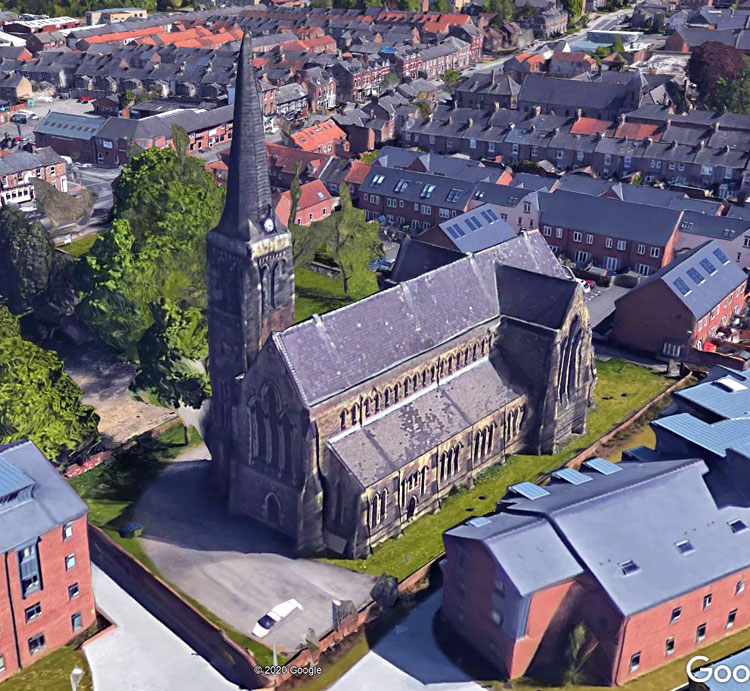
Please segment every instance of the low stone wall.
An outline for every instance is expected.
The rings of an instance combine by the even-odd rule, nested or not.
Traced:
[[[151,572],[97,527],[89,525],[90,552],[92,560],[129,594],[205,659],[228,680],[244,688],[251,689],[273,686],[273,680],[254,672],[257,662],[252,654],[227,637],[225,633],[191,605],[166,583]]]

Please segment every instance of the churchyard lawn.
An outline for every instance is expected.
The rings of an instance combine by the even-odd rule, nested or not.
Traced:
[[[458,490],[445,498],[439,512],[420,517],[407,527],[400,538],[389,540],[375,548],[372,555],[366,559],[329,559],[330,563],[377,576],[385,571],[401,580],[443,552],[442,535],[444,531],[470,517],[482,515],[492,511],[508,486],[525,480],[536,481],[541,474],[557,468],[598,439],[671,384],[666,377],[651,370],[619,359],[597,360],[598,380],[595,393],[596,407],[589,412],[586,434],[575,437],[554,455],[513,455],[505,465],[492,467],[478,477],[474,488]]]

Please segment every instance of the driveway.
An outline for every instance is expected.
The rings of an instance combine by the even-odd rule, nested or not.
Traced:
[[[442,591],[438,591],[429,597],[379,641],[372,650],[330,687],[328,691],[383,691],[420,691],[426,689],[445,691],[479,691],[483,688],[456,666],[442,653],[432,633],[432,621],[441,603]]]
[[[135,518],[144,525],[143,547],[166,579],[195,599],[237,630],[249,634],[258,618],[281,601],[295,597],[303,606],[305,612],[296,612],[274,629],[275,642],[280,650],[291,651],[300,648],[307,629],[311,627],[320,635],[332,627],[332,599],[350,599],[360,606],[368,600],[374,578],[310,559],[296,558],[289,539],[252,520],[230,516],[223,504],[208,496],[207,483],[210,462],[206,446],[201,446],[186,453],[173,463],[148,487],[135,509]],[[270,636],[263,640],[270,646],[274,638]]]
[[[227,691],[238,690],[239,687],[227,681],[202,658],[123,590],[96,566],[92,566],[94,591],[97,604],[116,623],[116,629],[86,644],[83,649],[92,672],[94,691]]]

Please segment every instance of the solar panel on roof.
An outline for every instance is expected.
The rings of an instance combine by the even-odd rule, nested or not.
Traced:
[[[700,262],[701,266],[707,271],[710,276],[716,273],[716,269],[714,265],[707,259],[702,259]]]
[[[481,527],[490,524],[491,522],[490,520],[484,517],[476,517],[467,521],[467,525],[468,524],[474,527]]]
[[[573,485],[579,485],[592,480],[592,478],[581,473],[575,469],[566,467],[558,470],[552,473],[554,477],[565,481]]]
[[[693,268],[689,268],[687,271],[688,276],[698,285],[705,281],[705,279],[702,275],[697,269]]]
[[[457,224],[453,224],[449,226],[448,225],[447,229],[450,235],[455,239],[457,239],[465,235],[464,231]]]
[[[603,458],[595,457],[584,462],[584,465],[604,475],[610,475],[622,470],[622,468],[615,464]]]
[[[499,218],[495,212],[491,209],[486,209],[481,212],[484,217],[491,223],[499,220]]]
[[[678,278],[672,283],[683,296],[687,296],[692,291],[684,281],[682,278]]]
[[[507,489],[512,492],[531,500],[537,499],[548,495],[549,493],[546,489],[527,481],[525,481],[511,486]]]
[[[468,227],[472,230],[476,230],[480,228],[483,224],[478,218],[474,217],[468,217],[465,222]]]
[[[721,262],[724,264],[730,263],[730,260],[726,254],[724,253],[722,249],[718,248],[713,251],[714,256]]]

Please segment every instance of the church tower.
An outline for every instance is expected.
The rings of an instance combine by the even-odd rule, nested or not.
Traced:
[[[292,243],[289,231],[273,212],[264,134],[261,92],[253,66],[249,34],[243,38],[238,61],[234,108],[233,131],[225,206],[219,223],[207,236],[207,263],[209,362],[212,390],[207,443],[213,459],[212,480],[216,490],[226,495],[230,457],[239,449],[237,437],[241,426],[238,422],[239,391],[242,379],[273,330],[284,329],[294,323],[294,282]]]

